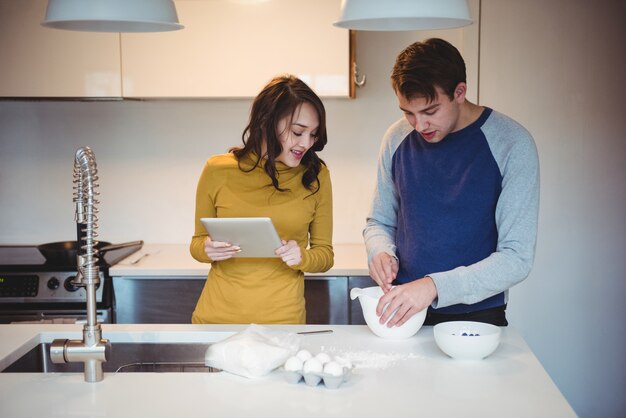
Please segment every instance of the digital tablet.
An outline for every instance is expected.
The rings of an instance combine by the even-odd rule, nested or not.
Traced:
[[[228,242],[241,248],[241,252],[237,253],[234,257],[245,258],[260,258],[277,257],[274,251],[282,245],[278,234],[270,218],[268,217],[253,217],[249,218],[202,218],[200,219],[212,240],[219,241]]]

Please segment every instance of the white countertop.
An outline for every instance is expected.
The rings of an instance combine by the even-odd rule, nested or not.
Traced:
[[[189,252],[189,246],[185,244],[144,244],[143,248],[110,268],[110,276],[166,276],[170,277],[183,276],[199,276],[205,278],[210,268],[209,264],[199,262],[192,258]],[[325,273],[307,274],[307,276],[368,276],[367,257],[364,244],[334,244],[335,265]],[[134,260],[139,260],[134,264]]]
[[[356,367],[350,380],[337,389],[288,384],[278,371],[260,379],[249,379],[226,373],[105,373],[101,383],[85,383],[81,373],[38,374],[34,373],[0,373],[0,416],[5,417],[166,417],[245,417],[249,416],[288,417],[418,417],[576,417],[574,412],[519,334],[513,329],[504,327],[501,345],[492,356],[478,362],[461,362],[448,358],[435,345],[431,327],[424,327],[413,338],[397,341],[380,339],[372,334],[366,326],[318,326],[275,326],[281,329],[296,331],[332,328],[334,333],[302,336],[302,346],[315,353],[322,351],[347,354],[362,353],[394,359],[383,366]],[[111,341],[216,342],[245,327],[233,325],[140,325],[103,325],[103,336]],[[82,327],[75,325],[0,325],[0,370],[40,342],[60,338],[81,338]]]

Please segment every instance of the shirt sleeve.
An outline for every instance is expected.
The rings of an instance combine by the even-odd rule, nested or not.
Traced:
[[[294,269],[314,273],[327,271],[334,265],[334,254],[332,244],[332,232],[333,228],[332,213],[332,188],[329,170],[323,165],[318,177],[320,181],[320,190],[312,197],[316,197],[316,206],[314,218],[310,225],[309,232],[310,239],[309,248],[305,248],[301,247],[302,257],[302,261],[298,264],[291,267]]]
[[[216,211],[211,193],[211,177],[210,173],[211,169],[210,163],[208,160],[205,164],[198,182],[196,193],[195,222],[195,230],[190,245],[190,253],[195,260],[202,262],[209,263],[213,262],[206,254],[204,250],[204,243],[208,234],[199,219],[206,217],[216,217]]]
[[[366,221],[366,226],[363,232],[369,262],[375,254],[385,252],[396,257],[396,247],[395,243],[398,205],[399,200],[393,180],[392,171],[392,159],[396,149],[412,129],[405,120],[401,119],[392,125],[384,135],[379,154],[378,164],[377,179],[371,206]]]
[[[487,138],[502,175],[502,190],[496,206],[495,217],[498,234],[496,250],[486,258],[470,266],[461,266],[449,271],[428,273],[437,287],[438,297],[433,304],[434,309],[459,303],[470,304],[478,302],[506,290],[525,279],[529,275],[534,259],[537,232],[539,201],[539,163],[536,149],[532,136],[521,126],[509,119],[505,128],[501,126],[485,127]]]

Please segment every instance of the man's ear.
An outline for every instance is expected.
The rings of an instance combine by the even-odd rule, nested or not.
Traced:
[[[459,103],[463,103],[465,100],[465,98],[467,90],[467,86],[465,82],[461,82],[455,87],[454,94],[454,101],[458,102]]]

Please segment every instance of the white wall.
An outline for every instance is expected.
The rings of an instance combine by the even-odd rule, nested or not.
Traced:
[[[226,152],[231,146],[241,145],[241,132],[246,125],[251,99],[224,100],[120,101],[114,102],[0,101],[0,203],[0,243],[20,243],[27,244],[74,239],[72,191],[72,171],[74,152],[79,147],[87,145],[94,149],[100,174],[100,236],[102,240],[119,242],[142,239],[148,242],[171,243],[188,243],[192,234],[196,184],[204,162],[210,155]],[[358,70],[367,76],[366,86],[357,92],[357,99],[325,99],[328,123],[329,143],[321,155],[331,170],[334,195],[334,243],[362,242],[361,234],[373,189],[380,138],[391,123],[402,116],[389,82],[389,76],[396,55],[412,42],[429,35],[444,36],[463,50],[468,43],[472,74],[476,76],[478,54],[473,37],[478,39],[477,27],[432,33],[359,33],[357,37]]]
[[[487,0],[482,2],[480,101],[516,118],[533,133],[538,147],[541,166],[541,193],[539,233],[535,265],[530,277],[511,291],[510,321],[522,330],[527,341],[578,414],[584,417],[626,417],[626,327],[624,323],[626,316],[626,115],[624,106],[626,63],[626,2],[611,0],[593,1]]]
[[[620,99],[626,96],[623,82],[625,2],[617,0],[596,1],[484,0],[482,10],[480,101],[518,119],[534,134],[541,157],[542,185],[539,240],[536,263],[530,278],[511,291],[510,323],[519,329],[578,414],[584,417],[624,416],[626,385],[624,301],[626,294],[625,230],[626,120]],[[187,242],[192,232],[195,182],[206,157],[238,143],[250,102],[246,100],[207,101],[103,102],[0,102],[0,243],[35,243],[74,238],[71,184],[73,153],[78,146],[91,145],[96,153],[101,175],[101,238],[116,242],[138,239],[154,242]],[[430,33],[359,33],[357,54],[360,71],[368,75],[367,85],[358,91],[357,100],[325,100],[329,121],[330,143],[322,155],[332,171],[335,201],[335,242],[358,242],[374,181],[376,159],[380,138],[387,126],[400,115],[387,78],[397,52],[413,41],[430,35],[445,36],[459,46],[468,40],[454,31]]]

